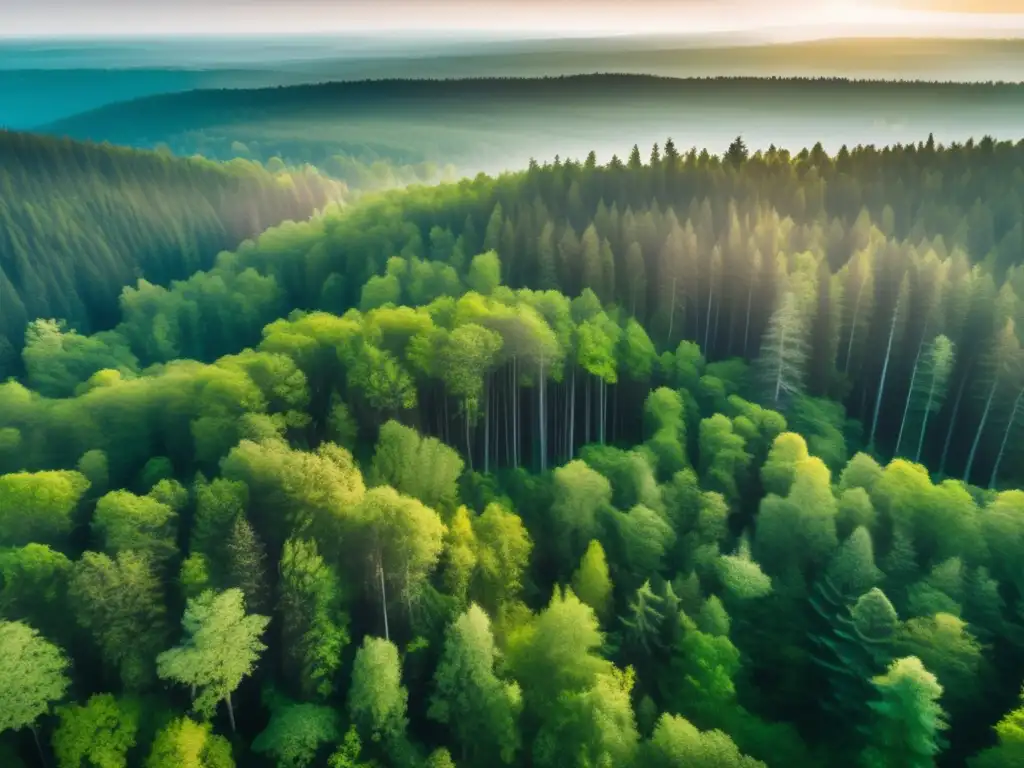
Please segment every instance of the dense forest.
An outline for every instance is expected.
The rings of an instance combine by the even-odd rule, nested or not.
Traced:
[[[0,386],[0,678],[11,684],[0,702],[3,764],[194,766],[653,766],[1017,767],[1024,758],[1024,490],[1024,351],[1024,144],[983,140],[945,146],[930,138],[915,145],[751,152],[739,138],[720,156],[666,144],[609,161],[560,159],[516,173],[390,192],[266,231],[190,277],[164,286],[141,280],[121,292],[117,326],[98,334],[74,333],[52,315],[28,324],[21,376]]]
[[[530,157],[583,156],[593,148],[604,157],[628,152],[627,139],[649,145],[684,125],[688,142],[700,146],[726,146],[734,134],[723,133],[723,126],[746,125],[751,145],[810,146],[826,137],[831,151],[885,137],[886,143],[915,142],[939,125],[945,142],[983,135],[1016,137],[1024,112],[1024,84],[1000,82],[976,84],[950,82],[853,80],[839,78],[669,77],[621,74],[595,74],[560,77],[465,77],[465,72],[485,68],[490,55],[458,58],[453,72],[430,81],[430,61],[411,79],[396,79],[393,74],[367,80],[253,89],[210,89],[160,95],[112,104],[40,127],[46,133],[152,148],[164,145],[179,155],[198,153],[220,160],[242,157],[268,162],[276,156],[289,164],[310,163],[353,183],[342,157],[365,166],[384,160],[413,172],[422,164],[453,165],[464,171],[495,173],[524,166]],[[754,49],[706,51],[671,51],[672,57],[709,55],[741,63]],[[803,52],[812,62],[843,57],[834,40],[824,53],[811,44]],[[591,55],[588,73],[610,66],[612,60]],[[543,54],[524,66],[552,68]],[[1012,43],[1003,60],[1009,62],[1024,49]],[[875,51],[880,65],[892,50]],[[958,73],[970,66],[958,57]],[[408,68],[411,64],[400,61],[392,66]]]
[[[117,321],[117,298],[123,286],[142,277],[155,284],[165,284],[211,266],[217,253],[288,219],[302,219],[342,197],[344,186],[310,169],[265,168],[240,160],[223,165],[199,158],[179,159],[164,155],[0,131],[0,375],[15,370],[11,352],[20,348],[26,324],[37,317],[59,317],[81,332],[105,330]]]

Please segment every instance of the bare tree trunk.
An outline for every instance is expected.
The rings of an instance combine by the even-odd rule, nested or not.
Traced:
[[[228,709],[229,719],[232,731],[232,733],[236,733],[236,725],[232,702],[230,693],[226,696],[225,700]]]
[[[709,345],[711,324],[711,316],[713,303],[713,282],[711,282],[709,286],[709,295],[705,323],[705,327],[703,353],[706,358],[709,356],[708,345]]]
[[[950,446],[955,428],[963,394],[966,387],[967,375],[962,378],[958,391],[945,441],[939,469],[939,474],[944,476]]]
[[[1016,420],[1018,410],[1024,397],[1024,388],[1022,388],[1015,400],[1004,434],[994,467],[990,478],[989,489],[991,490],[995,488],[997,478],[998,474],[1008,441],[1009,437]]]
[[[546,472],[547,457],[546,434],[546,419],[545,396],[546,384],[544,366],[544,359],[541,355],[539,366],[538,387],[539,385],[539,412],[538,416],[539,428],[539,444],[540,460],[539,464],[541,473]]]
[[[997,389],[999,381],[998,375],[994,379],[987,398],[985,408],[973,441],[963,479],[964,484],[969,483],[969,479],[973,466],[980,440],[988,419],[995,393]]]
[[[484,442],[484,474],[489,473],[490,455],[490,416],[489,387],[489,374],[485,379],[484,401],[485,411]]]
[[[748,297],[746,311],[746,316],[744,334],[743,351],[743,355],[747,354],[749,338],[750,321],[752,300],[753,280],[753,275],[751,278],[748,289]]]
[[[506,466],[512,462],[511,444],[510,409],[511,401],[508,390],[506,389],[504,401],[505,431]]]
[[[378,570],[380,581],[382,605],[385,633],[385,639],[390,641],[386,595],[383,563],[382,560],[378,562]]]
[[[671,346],[675,310],[676,290],[676,277],[673,277],[671,295],[667,343]]]
[[[918,372],[923,344],[923,339],[917,352],[913,369],[912,376],[899,431],[895,454],[896,456],[900,456],[900,450],[913,396],[916,381]]]
[[[921,430],[915,455],[915,463],[920,463],[920,459],[923,448],[923,444],[927,430],[927,426],[930,419],[931,408],[934,401],[935,383],[935,374],[933,369],[932,379],[929,388],[928,397],[925,408]]]
[[[30,727],[40,760],[41,764],[45,767],[47,763],[44,753],[42,749],[38,734],[37,725],[33,724]]]
[[[466,451],[469,471],[473,472],[473,456],[470,431],[470,421],[469,400],[464,398],[463,404],[464,416],[466,447]]]
[[[575,365],[573,365],[571,376],[570,407],[569,408],[569,434],[568,457],[570,461],[574,459],[575,405],[575,396],[576,392],[575,381]]]
[[[585,444],[590,443],[591,410],[590,402],[591,396],[592,375],[588,375],[586,380],[585,405]]]
[[[892,347],[898,317],[900,309],[900,303],[898,300],[893,312],[888,340],[887,347],[880,379],[879,390],[876,401],[870,434],[868,443],[869,449],[874,450],[877,426],[880,412],[881,404],[884,396],[885,386]]]
[[[851,326],[843,369],[844,374],[848,373],[850,360],[852,353],[852,348],[856,331],[858,317],[862,293],[863,293],[863,282],[859,289],[855,300],[854,313],[851,322]]]

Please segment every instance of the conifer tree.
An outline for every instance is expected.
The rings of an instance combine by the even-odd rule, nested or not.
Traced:
[[[943,690],[935,678],[916,657],[906,657],[893,662],[886,673],[871,679],[879,699],[870,703],[875,719],[869,733],[870,744],[864,754],[864,764],[870,768],[890,768],[895,765],[910,768],[931,768],[943,742],[940,732],[946,728],[945,715],[938,702]]]
[[[757,365],[764,401],[777,408],[787,406],[792,399],[803,392],[805,368],[808,356],[805,325],[794,293],[788,291],[782,298],[778,307],[771,317],[762,343]]]

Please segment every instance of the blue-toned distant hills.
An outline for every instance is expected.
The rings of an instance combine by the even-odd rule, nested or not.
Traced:
[[[612,72],[682,77],[741,76],[892,78],[965,81],[1018,80],[1024,77],[1024,40],[858,39],[769,44],[729,37],[686,38],[677,36],[547,40],[461,40],[321,37],[311,38],[220,38],[106,41],[0,41],[0,127],[30,129],[109,104],[147,96],[200,89],[253,88],[331,81],[394,78],[532,77]]]

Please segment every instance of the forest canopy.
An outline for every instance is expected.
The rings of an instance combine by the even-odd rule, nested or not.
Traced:
[[[20,350],[27,323],[40,317],[58,317],[80,333],[107,330],[117,319],[117,296],[123,286],[141,277],[162,286],[211,266],[216,255],[285,220],[301,220],[343,196],[344,186],[309,168],[272,172],[242,159],[224,165],[200,158],[179,159],[159,154],[0,131],[0,308],[0,376],[16,372],[14,350]]]
[[[63,766],[609,766],[1010,766],[1019,763],[1024,653],[1024,461],[1019,450],[1024,423],[1023,145],[989,140],[944,147],[930,138],[916,145],[751,152],[739,138],[721,155],[664,144],[607,161],[558,159],[517,173],[386,193],[264,232],[185,280],[125,286],[110,331],[73,334],[53,315],[28,324],[21,377],[0,385],[0,679],[16,681],[17,695],[0,699],[1,743],[28,763],[37,749]]]

